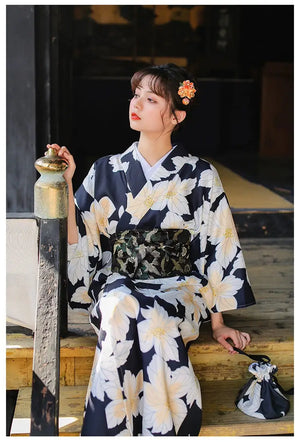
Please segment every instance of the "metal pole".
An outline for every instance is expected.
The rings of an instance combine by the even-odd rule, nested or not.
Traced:
[[[34,209],[35,215],[39,222],[39,249],[38,294],[36,317],[36,327],[34,339],[34,348],[31,411],[31,436],[58,436],[59,400],[59,392],[60,336],[62,323],[60,318],[61,306],[63,300],[63,311],[65,330],[67,325],[66,318],[67,314],[66,299],[67,220],[68,198],[67,185],[62,176],[67,167],[66,163],[56,156],[55,150],[49,149],[45,156],[34,163],[41,176],[35,184],[34,201]]]

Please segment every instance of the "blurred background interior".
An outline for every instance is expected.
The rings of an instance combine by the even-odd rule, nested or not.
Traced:
[[[7,212],[33,211],[33,185],[37,177],[33,164],[36,158],[43,155],[47,143],[54,142],[68,146],[78,162],[74,187],[78,187],[94,160],[104,155],[124,151],[138,136],[128,125],[128,100],[131,96],[129,80],[134,71],[146,65],[173,62],[192,71],[199,81],[199,101],[190,120],[175,139],[182,140],[192,154],[217,160],[250,180],[262,184],[278,193],[289,201],[293,201],[293,68],[294,46],[294,7],[290,5],[86,5],[56,6],[10,5],[7,9],[7,163]]]

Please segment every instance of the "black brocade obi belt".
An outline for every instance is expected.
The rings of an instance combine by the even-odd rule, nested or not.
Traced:
[[[183,229],[163,229],[156,228],[149,230],[136,229],[124,231],[114,234],[111,238],[113,244],[112,251],[112,271],[127,276],[131,278],[144,280],[149,279],[177,276],[185,276],[190,275],[192,267],[190,260],[190,231]]]

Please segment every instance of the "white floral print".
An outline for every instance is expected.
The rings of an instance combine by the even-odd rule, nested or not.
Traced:
[[[209,317],[210,312],[219,312],[252,305],[255,301],[247,277],[245,265],[228,204],[219,176],[214,167],[206,161],[190,155],[179,143],[163,161],[150,180],[146,180],[136,153],[135,143],[121,155],[107,156],[96,161],[76,195],[76,209],[78,229],[78,243],[69,247],[69,303],[74,310],[89,310],[91,322],[98,336],[95,359],[88,388],[82,435],[103,436],[198,436],[201,426],[202,407],[200,387],[189,360],[187,350],[190,342],[198,337],[200,324]],[[191,275],[164,277],[159,274],[160,263],[148,260],[147,239],[139,248],[139,254],[145,263],[157,269],[159,278],[137,280],[129,277],[126,266],[112,273],[112,250],[113,235],[121,231],[154,229],[170,230],[189,230],[190,240]],[[130,241],[126,246],[130,254]],[[162,256],[157,250],[157,258]]]
[[[208,276],[209,284],[201,289],[201,294],[203,295],[208,307],[211,308],[216,304],[217,311],[231,310],[237,308],[237,302],[234,296],[241,287],[243,283],[242,279],[237,278],[233,275],[223,276],[223,270],[221,266],[215,261],[208,269]]]
[[[110,429],[121,423],[124,419],[126,414],[125,405],[122,388],[120,384],[118,384],[118,379],[107,382],[105,386],[106,392],[111,401],[107,405],[105,409],[106,412],[107,424]]]
[[[148,182],[138,195],[134,198],[132,194],[128,193],[127,207],[126,211],[132,215],[131,223],[138,223],[148,211],[154,207],[154,205],[158,200],[160,196],[158,189],[149,182]]]
[[[123,171],[127,171],[128,165],[129,165],[128,162],[122,163],[121,164],[120,157],[121,156],[116,155],[112,155],[108,163],[112,166],[113,172]]]
[[[105,297],[101,297],[101,310],[107,314],[103,320],[103,330],[109,330],[112,337],[116,340],[125,340],[126,334],[129,328],[129,318],[133,318],[137,316],[138,309],[138,305],[136,300],[130,295],[122,292],[118,290],[114,290]]]
[[[168,182],[162,182],[156,185],[160,197],[154,209],[160,210],[164,209],[166,205],[170,211],[176,214],[180,215],[187,214],[190,212],[186,196],[190,194],[195,185],[195,179],[188,179],[181,181],[177,175],[174,179]]]
[[[152,433],[160,433],[164,435],[174,427],[177,432],[186,415],[187,407],[181,398],[186,394],[187,390],[184,384],[184,380],[172,375],[171,371],[167,364],[157,355],[155,355],[148,367],[148,372],[150,383],[145,383],[144,396],[144,401],[145,407],[144,411],[145,419],[145,427],[151,429]]]
[[[87,236],[81,236],[78,232],[78,243],[76,244],[69,245],[68,257],[69,261],[68,270],[68,275],[70,282],[74,285],[77,281],[82,279],[85,275],[88,267],[88,255],[86,250],[87,248]],[[85,282],[86,286],[90,282]]]
[[[71,300],[73,302],[77,302],[83,304],[87,304],[85,305],[91,304],[92,301],[91,298],[88,293],[88,287],[84,286],[81,286],[80,288],[79,286],[73,294]]]
[[[179,334],[177,326],[180,321],[180,318],[170,317],[165,309],[155,302],[153,308],[143,309],[140,311],[145,319],[138,324],[138,328],[141,339],[141,350],[144,352],[148,352],[153,346],[158,356],[168,356],[170,359],[178,361],[178,347],[176,342],[174,339],[179,336]]]
[[[211,243],[216,246],[216,257],[218,261],[222,266],[227,267],[232,260],[237,254],[237,249],[239,246],[239,241],[236,232],[231,213],[228,207],[225,196],[220,201],[218,207],[214,213],[209,215],[212,220],[213,218],[213,223],[211,223],[211,229],[209,233]]]

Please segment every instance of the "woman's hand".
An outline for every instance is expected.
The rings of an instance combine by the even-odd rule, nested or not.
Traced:
[[[47,144],[47,149],[51,148],[55,149],[57,155],[63,159],[68,165],[68,167],[65,172],[63,176],[68,184],[71,182],[76,168],[76,165],[73,157],[69,151],[65,146],[60,147],[58,144]]]
[[[239,331],[229,327],[223,325],[213,331],[213,338],[218,342],[226,349],[227,349],[230,354],[234,354],[237,353],[226,339],[231,339],[235,347],[243,350],[250,342],[250,336],[248,333]]]
[[[231,339],[235,347],[242,349],[242,350],[250,343],[251,339],[249,334],[229,327],[224,324],[222,314],[220,313],[211,313],[212,327],[212,335],[214,339],[218,342],[231,354],[237,353],[233,348],[231,344],[226,339]]]
[[[75,207],[72,180],[76,167],[73,157],[65,146],[60,147],[59,145],[55,144],[48,144],[46,148],[53,148],[58,156],[62,158],[68,165],[68,167],[64,173],[64,177],[67,183],[68,187],[69,194],[68,205],[68,244],[74,244],[78,243],[78,231],[76,222]]]

